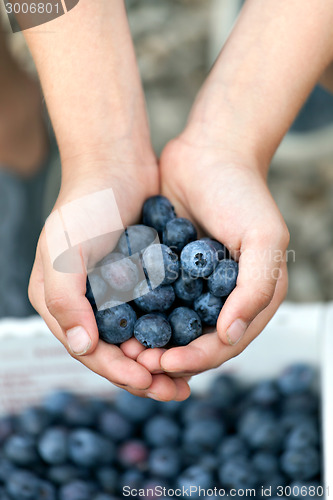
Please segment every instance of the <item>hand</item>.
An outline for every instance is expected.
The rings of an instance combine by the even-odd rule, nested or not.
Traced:
[[[50,258],[47,235],[44,227],[40,237],[29,287],[29,297],[33,306],[44,319],[51,331],[63,344],[71,355],[93,371],[119,386],[134,394],[164,400],[174,399],[179,400],[185,399],[189,393],[187,381],[182,378],[174,379],[163,373],[152,373],[136,361],[139,355],[145,349],[134,337],[119,347],[107,344],[99,339],[97,327],[92,308],[85,297],[86,287],[86,267],[91,260],[95,262],[112,250],[103,242],[87,247],[80,247],[80,255],[84,263],[83,269],[74,273],[56,271]],[[157,165],[137,167],[132,164],[117,165],[117,168],[108,167],[107,171],[96,163],[92,176],[88,174],[89,166],[84,173],[71,175],[72,169],[66,168],[67,174],[53,211],[75,200],[84,200],[85,195],[102,191],[109,187],[113,190],[124,225],[134,223],[140,213],[143,202],[147,197],[157,192],[158,174]],[[95,211],[93,224],[97,224],[108,215],[102,205],[99,215]],[[80,209],[89,217],[89,209],[81,204]]]
[[[156,366],[160,366],[169,374],[194,374],[217,366],[238,354],[258,335],[276,311],[287,291],[287,280],[285,254],[289,239],[288,231],[267,187],[264,176],[250,156],[246,158],[219,146],[197,141],[189,142],[185,134],[168,144],[163,153],[160,162],[162,192],[174,203],[177,214],[189,218],[204,232],[225,244],[235,259],[239,261],[239,274],[236,287],[225,303],[218,319],[217,332],[206,334],[192,342],[188,346],[172,348],[155,360]],[[151,370],[155,369],[149,352],[140,353],[138,361]]]

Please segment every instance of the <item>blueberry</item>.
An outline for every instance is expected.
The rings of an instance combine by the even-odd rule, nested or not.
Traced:
[[[172,329],[172,343],[178,346],[183,346],[188,344],[195,339],[199,337],[202,333],[202,326],[200,318],[196,312],[186,307],[180,307],[173,310],[168,319]]]
[[[292,479],[299,480],[308,480],[316,477],[320,470],[320,457],[316,448],[308,446],[300,449],[290,449],[284,452],[281,458],[281,469],[286,475]]]
[[[287,436],[286,440],[285,445],[287,449],[299,449],[306,448],[309,446],[314,446],[318,445],[319,441],[319,430],[317,425],[314,420],[305,420],[305,419],[294,427]]]
[[[238,263],[230,259],[227,259],[220,262],[208,279],[208,288],[210,292],[214,295],[218,297],[224,297],[230,294],[234,288],[235,288],[238,274]]]
[[[175,251],[179,252],[189,243],[195,241],[197,237],[197,233],[196,229],[192,223],[188,219],[184,218],[174,218],[167,223],[163,231],[163,243]]]
[[[299,363],[291,366],[284,370],[282,374],[278,378],[277,383],[280,390],[284,395],[293,395],[302,393],[307,391],[311,388],[315,378],[315,372],[314,368],[304,363]]]
[[[99,431],[111,439],[115,442],[118,442],[130,438],[134,430],[132,425],[128,419],[123,415],[113,409],[108,409],[101,413],[99,418],[98,425]]]
[[[150,453],[149,460],[149,471],[153,476],[173,479],[179,474],[181,466],[181,459],[178,448],[168,447],[161,447],[155,449]]]
[[[119,474],[115,467],[105,466],[98,468],[95,473],[96,474],[96,478],[101,488],[105,491],[109,493],[113,493],[116,491],[118,484]]]
[[[157,232],[162,232],[168,222],[176,217],[175,213],[174,208],[168,199],[161,195],[157,195],[149,198],[145,202],[143,208],[143,213],[142,218],[145,225],[155,228]]]
[[[29,435],[19,434],[14,434],[8,438],[4,444],[4,448],[3,449],[5,457],[10,460],[15,464],[21,466],[28,466],[38,461],[37,451],[36,450],[35,441],[33,437]]]
[[[0,418],[0,446],[14,431],[14,427],[15,423],[14,418],[13,418],[9,416],[5,416]]]
[[[62,464],[66,462],[68,454],[67,445],[67,438],[68,438],[66,429],[58,427],[54,427],[46,430],[40,438],[38,442],[38,451],[41,457],[45,462],[49,464],[56,465]]]
[[[17,422],[20,432],[29,434],[37,436],[39,434],[50,424],[51,420],[50,416],[44,409],[40,408],[31,407],[25,409],[18,417]]]
[[[272,453],[263,451],[260,451],[255,453],[252,457],[252,463],[257,474],[259,478],[263,478],[268,479],[278,474],[279,470],[279,463],[278,459],[276,455]]]
[[[86,288],[86,296],[90,303],[93,307],[107,299],[107,295],[108,287],[102,277],[96,273],[92,272],[89,272],[87,277]]]
[[[143,281],[136,286],[134,290],[134,301],[137,307],[138,307],[145,312],[157,312],[155,311],[163,312],[169,309],[173,303],[175,299],[175,294],[172,285],[159,286],[153,289],[154,290],[149,290],[147,283]]]
[[[253,429],[252,433],[247,436],[247,441],[250,446],[255,449],[261,449],[268,450],[274,452],[278,450],[281,446],[282,434],[279,424],[276,419],[269,419],[263,418],[262,420],[258,420],[257,426]]]
[[[199,278],[192,279],[183,272],[181,275],[173,285],[176,296],[180,299],[188,303],[192,302],[202,294],[203,290],[203,280]]]
[[[220,418],[220,412],[217,406],[210,401],[205,398],[199,399],[191,397],[185,402],[181,416],[182,420],[185,424],[197,421],[208,418]]]
[[[184,272],[192,278],[204,277],[208,277],[214,270],[218,261],[217,258],[217,253],[215,249],[205,241],[199,240],[190,243],[185,246],[181,252],[180,258],[181,266]]]
[[[134,225],[128,227],[121,236],[118,242],[117,249],[119,252],[125,256],[133,256],[146,248],[154,242],[158,242],[157,241],[158,236],[156,232],[153,228],[142,225]]]
[[[1,457],[0,460],[0,483],[4,483],[12,472],[13,472],[18,469],[17,468],[10,460]]]
[[[38,477],[30,471],[22,470],[17,470],[11,474],[7,479],[6,484],[6,489],[11,499],[16,500],[35,500],[39,499],[39,489],[40,483]]]
[[[159,285],[168,285],[174,282],[178,278],[179,272],[179,263],[178,256],[169,248],[165,245],[161,244],[162,245],[152,245],[147,248],[146,249],[143,254],[143,265],[152,287],[155,287]]]
[[[203,294],[195,300],[193,306],[194,310],[198,315],[204,324],[210,326],[216,326],[217,320],[221,310],[224,303],[222,299],[211,294],[208,292]]]
[[[125,391],[121,391],[116,399],[115,404],[117,410],[126,417],[132,422],[139,423],[146,421],[154,412],[156,410],[157,402],[151,399],[138,397],[131,394]]]
[[[47,471],[47,477],[50,482],[56,485],[63,485],[78,479],[84,479],[87,474],[86,469],[82,469],[77,467],[72,464],[67,463],[62,465],[50,466]]]
[[[270,406],[278,402],[280,398],[280,395],[277,387],[275,381],[269,380],[263,380],[256,384],[256,385],[250,393],[250,400],[257,404],[264,406]]]
[[[213,247],[217,253],[218,257],[218,260],[221,261],[227,258],[228,256],[228,251],[225,246],[221,243],[215,240],[208,237],[204,237],[200,239],[203,241],[204,241]]]
[[[114,252],[105,257],[100,263],[101,269],[101,274],[106,283],[114,290],[118,292],[128,292],[134,289],[139,280],[139,272],[138,268],[131,258],[125,257],[120,253],[116,253]]]
[[[222,462],[226,462],[230,459],[237,457],[242,457],[246,458],[249,453],[247,445],[241,437],[237,435],[232,435],[228,436],[225,436],[218,448],[218,455]]]
[[[147,314],[138,319],[134,327],[134,335],[137,340],[145,346],[150,348],[161,347],[165,346],[169,341],[171,337],[172,332],[171,327],[167,320],[162,317],[160,314]]]
[[[77,426],[81,427],[85,426],[90,427],[94,426],[96,421],[96,410],[90,399],[77,398],[77,399],[70,402],[66,407],[63,415],[63,419],[67,425],[73,427]]]
[[[179,439],[180,435],[180,427],[172,418],[165,415],[157,415],[150,418],[146,423],[144,427],[143,432],[145,440],[149,445],[154,447],[167,446],[171,446],[176,445]]]
[[[126,487],[130,489],[138,489],[142,487],[144,481],[144,477],[143,473],[139,470],[135,468],[129,468],[123,472],[119,479],[119,489],[121,492],[123,488]]]
[[[101,339],[110,344],[118,344],[124,342],[132,337],[134,326],[136,319],[136,313],[128,303],[117,305],[112,307],[112,302],[110,302],[105,304],[101,310],[97,311],[95,315],[99,333]]]
[[[218,375],[212,382],[208,392],[210,400],[219,408],[225,410],[233,407],[239,395],[240,390],[235,378],[227,374],[223,373]]]
[[[139,466],[143,466],[147,462],[148,456],[148,449],[145,443],[141,440],[137,439],[126,441],[118,448],[117,456],[120,464],[125,467]]]
[[[230,488],[238,489],[255,488],[257,481],[257,477],[255,471],[253,467],[249,461],[243,458],[232,458],[227,462],[222,464],[218,471],[218,475],[221,482],[225,487]]]
[[[92,497],[96,490],[95,486],[91,482],[80,480],[75,480],[61,487],[59,491],[59,500],[92,500]]]
[[[45,397],[42,403],[43,406],[49,414],[50,413],[53,417],[60,417],[64,412],[67,406],[74,401],[77,401],[77,396],[69,392],[63,391],[57,391],[49,394]]]
[[[44,480],[40,480],[39,483],[38,493],[39,492],[38,500],[57,500],[58,496],[57,495],[56,489],[53,484],[49,482]]]
[[[176,481],[177,487],[187,489],[198,487],[197,488],[207,489],[212,488],[214,480],[212,472],[202,466],[198,465],[193,465],[181,472]]]
[[[225,428],[221,419],[211,418],[203,418],[203,419],[191,422],[185,427],[183,437],[183,443],[186,451],[188,451],[192,454],[199,455],[205,452],[213,451],[222,438],[225,433]]]
[[[70,433],[68,443],[68,447],[69,455],[74,464],[85,467],[95,467],[100,464],[108,463],[113,460],[115,453],[114,446],[111,441],[97,433],[89,429],[81,428],[83,429],[78,428]]]
[[[316,414],[320,405],[318,395],[312,393],[308,391],[298,394],[293,394],[289,396],[283,398],[282,405],[282,411],[289,414],[294,413],[306,415],[307,414],[309,415]]]

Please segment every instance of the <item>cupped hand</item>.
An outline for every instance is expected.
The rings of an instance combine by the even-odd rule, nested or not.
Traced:
[[[160,164],[162,191],[174,204],[177,214],[191,219],[201,231],[223,243],[229,250],[233,258],[239,261],[239,272],[236,287],[226,301],[217,321],[217,332],[207,333],[184,347],[176,347],[162,353],[154,366],[148,352],[142,352],[137,360],[151,370],[161,366],[168,374],[179,375],[190,375],[204,371],[217,366],[240,353],[258,335],[273,316],[286,294],[287,288],[287,277],[285,255],[289,240],[288,231],[281,215],[268,189],[265,178],[256,162],[244,154],[229,150],[221,145],[216,145],[189,142],[184,134],[168,144],[161,157]]]
[[[85,296],[87,269],[113,249],[114,243],[111,238],[97,238],[89,242],[86,236],[91,234],[90,228],[94,227],[94,234],[100,230],[101,235],[105,229],[104,221],[112,215],[106,209],[105,203],[95,203],[92,211],[91,195],[98,196],[111,188],[124,225],[134,224],[139,216],[144,200],[158,191],[158,175],[156,165],[138,167],[127,163],[106,169],[96,168],[90,176],[88,171],[67,175],[63,182],[59,195],[52,213],[56,220],[62,219],[60,230],[56,223],[50,228],[47,222],[40,236],[29,286],[29,297],[32,304],[45,321],[52,332],[73,357],[98,374],[134,394],[161,400],[183,400],[190,394],[186,378],[169,376],[159,370],[151,371],[136,361],[145,348],[133,338],[119,347],[108,344],[99,339],[96,322],[92,308]],[[86,242],[75,247],[72,261],[61,262],[74,268],[63,271],[56,266],[52,255],[55,245],[64,238],[63,229],[67,223],[71,224],[68,209],[75,206],[73,230],[67,237]]]

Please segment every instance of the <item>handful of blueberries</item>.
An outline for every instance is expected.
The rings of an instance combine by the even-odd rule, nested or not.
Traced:
[[[203,488],[206,492],[199,495],[204,500],[222,498],[212,493],[214,488],[225,488],[225,496],[240,498],[248,495],[240,490],[253,487],[251,497],[298,498],[322,498],[319,415],[318,395],[312,390],[315,374],[311,366],[296,364],[286,369],[277,379],[265,380],[246,388],[229,374],[219,374],[213,381],[205,396],[193,395],[186,401],[164,403],[137,397],[123,391],[118,392],[115,400],[109,401],[95,397],[83,398],[65,391],[48,395],[39,407],[30,407],[20,414],[0,418],[0,500],[115,500],[131,495],[140,498],[175,498],[169,489],[182,489],[181,498],[188,498],[189,488]],[[200,497],[192,489],[192,498]]]
[[[238,270],[238,263],[228,257],[228,252],[224,245],[210,238],[197,239],[197,230],[188,219],[177,217],[173,207],[167,198],[159,195],[149,198],[143,205],[142,224],[128,227],[121,235],[116,248],[95,266],[94,270],[88,274],[86,295],[93,307],[100,336],[105,341],[112,344],[120,344],[133,336],[146,347],[183,346],[202,335],[204,326],[216,326],[217,319],[225,301],[236,285]]]

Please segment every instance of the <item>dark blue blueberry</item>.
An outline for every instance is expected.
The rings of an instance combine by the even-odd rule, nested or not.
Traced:
[[[163,243],[169,247],[173,250],[179,253],[187,244],[196,240],[197,238],[197,233],[196,229],[192,223],[188,219],[184,218],[174,218],[167,223],[163,231]]]
[[[165,346],[169,341],[171,337],[172,331],[169,322],[160,315],[152,313],[153,314],[147,314],[138,319],[134,327],[134,336],[140,343],[146,347],[150,348],[161,347]]]
[[[92,306],[95,307],[95,305],[107,300],[107,295],[108,287],[106,283],[101,276],[94,272],[90,272],[87,277],[86,290],[86,296]]]
[[[21,432],[37,436],[39,434],[51,423],[51,418],[49,414],[44,409],[40,408],[31,407],[26,409],[18,416],[17,420],[17,424]]]
[[[125,492],[126,492],[126,488],[130,493],[130,490],[134,489],[138,489],[142,487],[144,481],[144,477],[143,472],[135,468],[130,468],[126,470],[125,470],[119,479],[119,491],[123,492],[123,488],[125,488]]]
[[[147,462],[148,458],[148,449],[146,444],[142,440],[138,439],[133,439],[124,442],[120,445],[117,451],[117,455],[118,461],[123,467],[143,466]]]
[[[271,380],[263,380],[256,384],[256,385],[250,393],[250,399],[253,403],[258,404],[264,406],[269,406],[274,404],[278,402],[280,398],[280,394],[276,385],[275,381]]]
[[[227,259],[220,262],[208,279],[208,288],[210,292],[214,295],[218,297],[224,297],[230,294],[234,288],[235,288],[238,274],[238,263],[231,259]]]
[[[54,465],[64,464],[66,462],[68,454],[68,433],[66,429],[58,427],[54,427],[46,430],[41,436],[38,442],[38,451],[41,457],[46,463]]]
[[[312,417],[295,412],[290,413],[286,413],[281,415],[280,420],[279,420],[281,428],[285,434],[289,433],[300,424],[304,422],[313,422]]]
[[[97,415],[97,411],[95,407],[90,399],[77,398],[77,399],[70,402],[66,407],[63,415],[63,419],[68,426],[73,427],[90,427],[94,426],[96,421]]]
[[[217,253],[215,249],[205,241],[199,240],[190,243],[185,246],[182,251],[180,257],[181,266],[184,272],[192,278],[207,277],[213,272],[217,264]]]
[[[136,314],[130,305],[126,303],[114,306],[113,307],[111,302],[105,304],[101,310],[97,311],[95,315],[99,333],[101,339],[110,344],[118,344],[124,342],[132,337],[136,318]]]
[[[309,480],[316,477],[320,470],[320,456],[317,449],[311,446],[299,449],[290,449],[284,452],[281,457],[281,469],[289,478],[296,480]]]
[[[36,450],[35,441],[33,437],[29,435],[24,435],[14,434],[8,438],[4,444],[3,450],[5,458],[9,459],[15,464],[21,466],[27,466],[32,465],[38,461],[37,451]]]
[[[317,423],[315,420],[303,420],[296,425],[290,432],[287,436],[286,440],[285,445],[287,449],[300,449],[305,448],[309,446],[317,446],[319,441],[319,431]]]
[[[91,500],[95,492],[96,494],[96,488],[91,482],[80,480],[76,480],[62,486],[59,491],[59,500]]]
[[[98,465],[108,463],[112,461],[115,455],[114,445],[110,440],[89,429],[81,428],[83,429],[78,428],[70,433],[68,441],[68,447],[69,455],[74,464],[84,467],[97,467]]]
[[[135,396],[125,391],[121,391],[118,395],[115,402],[116,409],[132,422],[139,423],[146,421],[156,410],[158,403],[152,399]]]
[[[143,225],[134,225],[128,227],[121,236],[117,246],[117,250],[125,256],[133,256],[146,248],[154,242],[158,242],[158,236],[155,230],[150,227]]]
[[[162,232],[168,222],[176,217],[175,213],[174,208],[170,202],[166,197],[159,195],[148,198],[145,202],[143,208],[142,220],[145,225],[155,228],[155,231]]]
[[[112,439],[115,443],[130,438],[133,433],[133,426],[130,422],[125,416],[118,412],[113,409],[108,409],[101,413],[98,422],[98,428],[101,433]]]
[[[66,463],[67,464],[52,466],[48,467],[47,472],[47,477],[50,482],[56,485],[63,485],[78,479],[83,479],[86,477],[87,473],[86,469],[76,467],[72,464]]]
[[[13,433],[14,433],[15,426],[15,422],[14,418],[9,416],[5,416],[0,418],[0,445]]]
[[[148,247],[143,254],[143,265],[152,287],[156,287],[160,285],[168,285],[174,282],[178,278],[180,265],[179,262],[178,257],[170,248],[165,245],[159,245],[155,244]]]
[[[210,326],[216,326],[217,320],[221,310],[224,303],[222,299],[211,294],[208,292],[203,294],[194,301],[193,307],[195,311],[198,315],[204,324]]]
[[[137,285],[134,290],[134,301],[137,307],[138,307],[145,312],[163,312],[169,309],[172,305],[175,299],[175,294],[172,285],[159,286],[151,290],[150,291],[146,281],[143,281]]]
[[[275,476],[279,473],[279,463],[278,458],[275,454],[263,451],[260,451],[255,453],[252,457],[252,463],[257,474],[259,478],[263,478],[268,479]]]
[[[55,486],[49,482],[44,480],[39,480],[38,500],[57,500],[58,497],[57,494]]]
[[[57,391],[49,394],[45,397],[42,403],[43,407],[54,417],[60,417],[64,413],[67,406],[74,401],[77,401],[77,396],[72,393],[65,391]]]
[[[218,260],[221,261],[227,258],[228,256],[228,251],[224,245],[216,240],[212,239],[208,237],[204,237],[200,239],[203,241],[204,241],[212,246],[216,251],[218,255]]]
[[[312,393],[308,391],[300,394],[294,394],[287,396],[283,398],[281,407],[284,413],[295,413],[299,414],[308,415],[316,414],[320,405],[318,395]]]
[[[183,442],[185,450],[192,454],[199,455],[205,452],[213,451],[221,440],[225,432],[225,427],[221,419],[213,418],[203,418],[203,419],[191,422],[185,427],[183,435]]]
[[[280,447],[283,436],[282,431],[277,420],[272,413],[262,409],[253,407],[247,411],[239,418],[238,425],[239,433],[252,448],[258,448],[275,451]]]
[[[183,346],[188,344],[192,341],[199,337],[202,333],[202,326],[201,321],[197,313],[191,309],[184,307],[180,307],[173,310],[168,319],[172,329],[172,343],[177,346]]]
[[[239,386],[234,377],[224,373],[222,373],[215,377],[215,379],[213,380],[209,389],[209,397],[212,402],[219,408],[224,410],[232,407],[235,403],[239,395]]]
[[[151,446],[156,447],[167,446],[171,446],[176,445],[179,439],[180,435],[180,428],[178,424],[172,418],[165,415],[157,415],[151,417],[146,423],[143,430],[144,437],[146,442]]]
[[[92,500],[119,500],[119,497],[114,496],[107,493],[97,493],[93,498]]]
[[[253,488],[257,485],[257,477],[254,468],[249,461],[243,458],[232,458],[227,462],[222,464],[219,469],[218,472],[219,479],[224,486],[228,488],[240,489]]]
[[[139,270],[136,264],[131,258],[127,257],[120,253],[112,252],[102,260],[100,264],[100,271],[103,278],[108,285],[114,290],[118,292],[128,292],[134,289],[139,280]]]
[[[219,418],[220,414],[218,407],[206,398],[199,399],[197,398],[191,397],[183,403],[183,407],[181,415],[181,419],[185,424],[209,418]]]
[[[232,458],[239,457],[247,457],[249,453],[248,447],[244,441],[240,436],[236,435],[232,435],[228,436],[225,436],[222,441],[218,448],[218,455],[222,462],[223,463],[227,461]]]
[[[299,394],[308,391],[312,386],[315,379],[315,372],[314,368],[304,363],[299,363],[291,366],[285,369],[282,374],[278,377],[277,382],[279,388],[281,392],[285,395],[290,395]]]
[[[5,458],[1,457],[0,460],[0,483],[2,483],[6,481],[10,474],[16,470],[17,470],[17,466],[16,466],[9,460]]]
[[[144,494],[144,498],[147,499],[161,500],[161,498],[160,494],[163,490],[164,487],[166,491],[170,485],[169,484],[167,479],[159,477],[160,478],[149,478],[144,481],[142,485],[142,489]]]
[[[208,489],[213,487],[214,480],[213,473],[209,470],[199,465],[194,465],[189,467],[180,473],[176,480],[176,484],[178,488],[190,489],[192,487],[190,486],[204,489]]]
[[[181,459],[180,454],[178,449],[174,447],[162,447],[154,449],[150,454],[149,459],[149,471],[153,476],[158,477],[174,479],[179,474],[181,467]]]
[[[22,470],[17,470],[11,474],[7,479],[6,484],[6,488],[7,492],[12,500],[39,500],[39,491],[40,481],[38,477],[30,471]]]
[[[189,277],[183,272],[173,285],[176,296],[180,299],[188,303],[191,303],[201,295],[203,290],[203,280],[199,278],[193,279]]]
[[[215,453],[211,452],[212,453],[207,452],[209,453],[204,453],[199,462],[199,466],[200,465],[206,469],[210,470],[211,471],[215,471],[217,467],[217,462]]]
[[[105,491],[109,493],[115,493],[118,485],[119,473],[115,467],[105,466],[97,468],[95,474],[98,482],[101,488]]]

